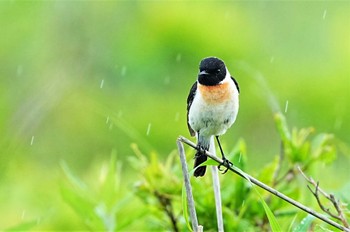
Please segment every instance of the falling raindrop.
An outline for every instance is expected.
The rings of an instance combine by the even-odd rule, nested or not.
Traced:
[[[151,123],[149,123],[147,129],[146,135],[149,136],[151,128]]]
[[[178,53],[176,57],[176,62],[180,62],[182,58],[182,57],[181,53]]]
[[[324,10],[323,14],[323,18],[324,20],[327,14],[327,10]]]
[[[23,220],[25,216],[26,212],[27,211],[23,210],[21,216],[22,221]]]
[[[287,113],[289,101],[287,99],[285,106],[285,113]]]
[[[274,56],[271,56],[270,61],[270,63],[273,63],[274,61]]]
[[[180,116],[179,112],[176,112],[175,117],[175,122],[178,122],[179,120],[179,116]]]
[[[102,79],[100,85],[101,90],[102,89],[104,84],[104,79]]]
[[[127,69],[125,65],[124,65],[121,70],[121,76],[125,76],[126,74]]]
[[[34,140],[34,136],[32,136],[30,144],[32,147]]]
[[[238,162],[240,163],[241,161],[242,153],[240,151],[239,158]]]
[[[108,124],[110,118],[109,117],[108,115],[106,119],[106,124]]]

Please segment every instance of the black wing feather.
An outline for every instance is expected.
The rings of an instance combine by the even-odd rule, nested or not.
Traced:
[[[189,111],[193,101],[195,95],[197,90],[197,82],[195,82],[192,86],[190,90],[190,92],[187,99],[187,123],[189,131],[191,136],[195,136],[195,132],[191,127],[189,124]]]
[[[240,93],[240,91],[238,83],[231,75],[231,78],[234,82],[239,93]]]

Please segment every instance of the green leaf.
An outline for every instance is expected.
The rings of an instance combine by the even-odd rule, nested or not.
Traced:
[[[320,160],[327,164],[332,163],[336,158],[336,152],[335,147],[331,146],[328,146],[324,148],[324,150],[320,156]]]
[[[314,128],[303,128],[299,130],[298,131],[295,127],[292,131],[291,147],[291,151],[292,151],[289,157],[290,157],[292,163],[305,162],[309,159],[310,159],[310,143],[307,139],[312,132],[314,132]]]
[[[275,121],[277,129],[280,135],[283,142],[289,144],[291,140],[291,134],[290,134],[286,120],[283,114],[281,113],[276,113],[274,116]]]
[[[164,165],[166,171],[167,170],[171,170],[174,166],[174,160],[177,160],[175,159],[179,156],[177,156],[177,152],[175,151],[172,152],[168,155]]]
[[[266,184],[270,185],[272,184],[275,173],[279,165],[280,160],[280,156],[275,156],[274,160],[265,166],[260,173],[258,179],[259,177],[259,180]]]
[[[309,214],[310,215],[308,215],[304,218],[302,220],[299,225],[294,228],[293,232],[307,232],[312,222],[315,218],[315,217]]]
[[[98,217],[95,212],[96,201],[93,196],[91,192],[83,182],[76,176],[72,173],[68,166],[65,162],[61,162],[61,166],[71,186],[62,183],[60,187],[61,195],[63,199],[79,216],[85,224],[91,228],[97,229],[101,230],[104,229],[103,225]]]
[[[324,147],[332,138],[333,140],[333,135],[324,133],[320,133],[322,134],[318,134],[312,141],[312,152],[316,157],[321,151],[322,147]]]
[[[298,131],[297,129],[294,129],[292,135],[293,133],[292,140],[293,144],[294,144],[298,147],[302,146],[307,140],[307,139],[310,135],[311,134],[315,131],[314,128],[310,127],[308,128],[303,128]]]
[[[294,149],[293,150],[293,154],[291,158],[292,162],[295,163],[303,163],[310,159],[310,141],[309,143],[308,141],[304,143],[296,146],[296,145],[293,144]]]
[[[261,196],[259,192],[257,191],[256,191],[258,194],[261,202],[264,208],[266,214],[268,218],[271,228],[272,231],[274,232],[278,232],[282,231],[282,230],[276,218],[264,200]]]
[[[252,186],[258,196],[268,218],[271,228],[271,229],[273,232],[277,232],[282,231],[281,228],[274,215],[264,200],[259,192],[256,188],[256,186],[252,184],[249,178],[243,171],[238,168],[234,166],[232,168],[238,173],[242,175],[245,179],[247,179]]]
[[[208,166],[217,166],[218,164],[218,163],[210,158],[207,159],[207,160],[200,165],[201,166],[207,165]]]
[[[336,156],[336,150],[335,145],[330,142],[332,141],[334,136],[332,134],[328,134],[322,133],[324,134],[320,134],[313,139],[312,144],[312,157],[315,159],[319,159],[324,162],[326,163],[330,163],[335,160]]]
[[[98,221],[96,216],[93,210],[95,205],[95,203],[90,199],[84,195],[64,186],[61,186],[61,195],[63,199],[79,216],[84,222],[85,223],[90,226],[90,225],[95,224],[91,222],[95,222]]]
[[[72,173],[65,161],[61,161],[60,164],[63,171],[66,176],[71,184],[75,187],[81,191],[85,191],[87,188],[85,184],[77,177]]]
[[[100,173],[100,180],[98,188],[99,197],[104,200],[105,203],[109,206],[114,204],[116,198],[115,197],[117,194],[120,187],[121,182],[120,178],[121,178],[120,170],[121,172],[121,162],[117,162],[117,156],[115,151],[112,151],[112,152],[109,163],[103,165],[101,170],[105,171]]]

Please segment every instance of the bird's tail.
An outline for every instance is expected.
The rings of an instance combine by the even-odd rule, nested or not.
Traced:
[[[195,168],[194,175],[195,177],[204,176],[204,175],[206,171],[206,166],[199,166],[207,160],[207,156],[201,151],[197,150],[197,152],[195,156],[194,167]],[[207,136],[198,135],[198,137],[197,146],[201,148],[201,150],[209,151],[212,146],[214,149],[214,138],[213,136],[205,137]]]
[[[204,175],[206,171],[206,166],[200,166],[201,164],[207,160],[207,156],[204,154],[203,154],[199,151],[198,150],[195,156],[194,167],[195,169],[196,167],[195,172],[194,170],[194,175],[195,177],[204,176]],[[200,167],[198,167],[199,165]],[[198,168],[196,168],[197,166]]]

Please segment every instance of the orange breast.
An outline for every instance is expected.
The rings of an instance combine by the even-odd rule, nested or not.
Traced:
[[[209,104],[222,103],[230,99],[231,97],[231,91],[230,87],[228,82],[213,86],[207,86],[199,84],[198,83],[198,88],[205,101]]]

